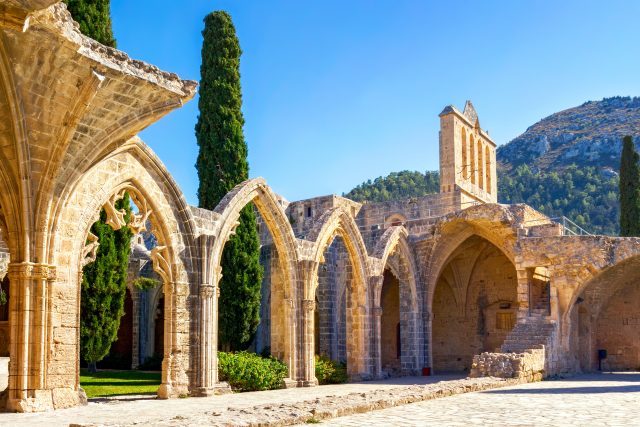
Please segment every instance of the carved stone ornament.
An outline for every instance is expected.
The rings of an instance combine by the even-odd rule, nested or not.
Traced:
[[[97,256],[97,250],[99,246],[98,237],[89,231],[86,241],[88,242],[84,247],[82,251],[82,259],[81,263],[82,267],[90,263],[95,261]]]
[[[151,250],[151,257],[153,264],[154,271],[156,271],[162,278],[165,283],[172,283],[173,280],[171,268],[169,261],[169,252],[167,246],[157,246]]]

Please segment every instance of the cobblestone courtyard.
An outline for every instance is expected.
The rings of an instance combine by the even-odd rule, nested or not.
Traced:
[[[459,426],[470,425],[551,426],[593,426],[597,425],[620,426],[639,426],[638,413],[640,406],[640,374],[636,373],[622,374],[583,375],[561,380],[540,382],[475,393],[471,393],[396,407],[364,414],[342,417],[322,423],[333,426],[385,426],[398,425],[409,426],[442,425]]]
[[[322,421],[322,424],[339,426],[444,425],[638,425],[637,411],[640,406],[640,373],[585,375],[566,379],[519,385],[479,392],[474,392]],[[216,396],[209,398],[168,400],[144,399],[132,401],[91,402],[88,406],[37,414],[0,414],[0,426],[66,426],[73,424],[85,426],[96,425],[116,426],[133,425],[140,426],[249,425],[253,421],[274,423],[278,416],[270,409],[279,409],[283,420],[295,413],[307,413],[310,403],[320,405],[324,398],[345,405],[354,397],[365,397],[369,401],[389,393],[388,400],[396,399],[404,392],[417,390],[415,384],[443,390],[460,390],[460,385],[467,386],[473,381],[500,381],[496,380],[460,380],[455,377],[436,377],[424,378],[411,377],[377,382],[315,387],[303,390],[295,389]]]

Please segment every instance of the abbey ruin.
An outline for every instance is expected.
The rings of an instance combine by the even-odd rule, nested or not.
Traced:
[[[0,7],[0,211],[1,246],[0,265],[5,265],[8,304],[0,307],[0,355],[10,358],[8,388],[0,393],[0,409],[27,412],[80,405],[84,399],[79,383],[79,301],[82,266],[93,259],[98,243],[89,230],[103,207],[114,230],[126,225],[122,213],[113,206],[126,190],[139,210],[130,226],[136,234],[148,227],[158,241],[148,253],[139,241],[138,262],[153,268],[162,286],[143,303],[155,324],[134,340],[145,340],[147,356],[156,348],[162,350],[162,381],[159,398],[211,395],[226,387],[217,376],[217,312],[221,254],[243,207],[251,202],[259,213],[265,276],[261,324],[255,343],[257,352],[265,348],[288,365],[287,387],[315,386],[314,355],[319,352],[346,363],[351,379],[373,379],[393,375],[417,375],[426,367],[434,371],[472,371],[482,376],[482,361],[510,354],[541,358],[540,375],[596,370],[600,348],[609,354],[602,362],[607,369],[637,369],[640,365],[640,287],[640,239],[581,235],[526,205],[497,204],[496,145],[481,127],[474,106],[468,101],[462,111],[450,105],[440,113],[440,193],[417,199],[362,204],[334,195],[288,203],[259,178],[243,182],[227,195],[213,212],[190,206],[158,157],[135,135],[196,95],[196,84],[136,60],[81,35],[64,6],[54,0],[1,0]],[[143,359],[135,353],[132,365]]]

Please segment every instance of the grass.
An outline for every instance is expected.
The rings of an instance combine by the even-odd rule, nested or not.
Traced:
[[[156,393],[159,387],[161,380],[161,374],[135,371],[100,371],[94,374],[89,374],[86,369],[82,369],[80,375],[80,384],[89,398],[96,397]]]

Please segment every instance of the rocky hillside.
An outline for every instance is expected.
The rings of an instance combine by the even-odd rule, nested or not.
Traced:
[[[622,138],[626,135],[633,135],[636,146],[640,146],[640,97],[615,97],[586,103],[548,116],[530,127],[521,135],[498,149],[499,201],[503,203],[526,203],[552,217],[566,216],[592,233],[614,235],[618,233],[618,172]],[[424,195],[437,191],[437,178],[432,171],[424,174],[405,171],[365,182],[345,195],[358,200],[382,201],[390,199]],[[425,181],[432,185],[424,185]]]
[[[572,164],[583,166],[589,165],[605,170],[618,171],[622,136],[633,135],[636,145],[640,145],[640,97],[613,97],[597,101],[590,101],[578,106],[550,115],[530,127],[521,135],[498,149],[497,158],[503,171],[512,172],[518,165],[529,164],[537,171],[548,172],[558,168],[564,168]]]

